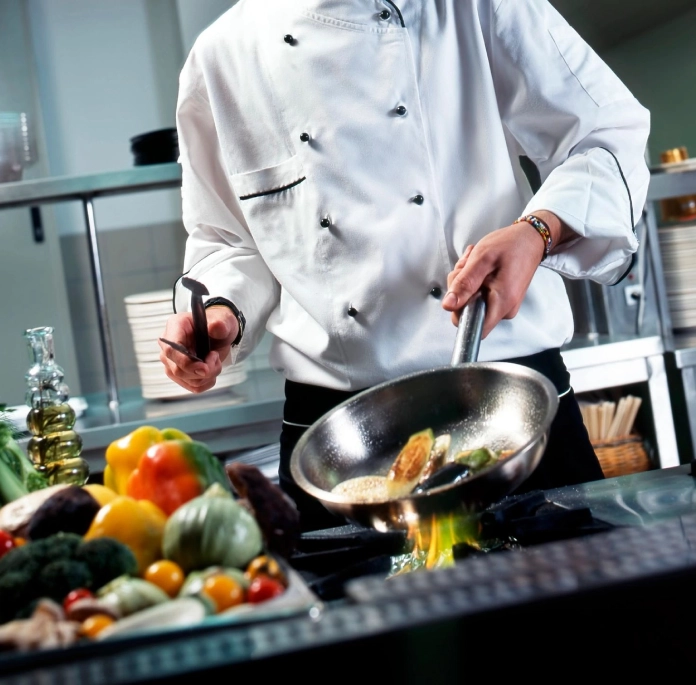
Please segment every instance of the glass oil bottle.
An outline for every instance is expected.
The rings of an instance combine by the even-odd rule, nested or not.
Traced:
[[[46,475],[51,484],[66,484],[83,485],[87,480],[90,471],[87,462],[81,457],[82,439],[73,429],[76,419],[75,413],[69,402],[69,387],[63,382],[64,371],[54,360],[53,327],[42,327],[25,330],[32,365],[25,376],[27,386],[26,403],[30,408],[27,418],[27,426],[32,435],[27,444],[27,451],[37,470]]]

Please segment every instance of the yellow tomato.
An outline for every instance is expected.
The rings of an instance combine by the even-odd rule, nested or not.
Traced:
[[[274,558],[266,555],[258,555],[248,564],[244,574],[250,581],[261,573],[285,583],[285,579],[278,563]]]
[[[244,589],[240,583],[228,576],[221,574],[215,574],[205,579],[202,591],[214,601],[218,613],[244,602],[245,600],[245,594]]]
[[[181,567],[173,561],[167,560],[160,560],[147,567],[144,573],[143,578],[164,590],[170,597],[175,597],[181,588],[185,579],[185,575]]]
[[[114,619],[110,616],[106,614],[94,614],[83,621],[80,628],[80,634],[85,637],[94,638],[104,629],[114,623]]]
[[[100,484],[87,484],[83,486],[83,490],[86,490],[98,502],[100,506],[105,506],[119,495],[112,489]]]

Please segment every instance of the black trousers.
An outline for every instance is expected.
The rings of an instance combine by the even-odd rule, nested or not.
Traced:
[[[548,444],[538,467],[514,493],[518,494],[539,489],[543,490],[603,479],[604,475],[585,428],[576,398],[570,386],[570,378],[559,349],[552,349],[531,356],[505,360],[537,370],[552,381],[560,395],[558,410],[550,430]],[[346,521],[331,514],[315,499],[307,495],[294,483],[289,470],[290,457],[297,442],[306,429],[327,412],[360,391],[347,392],[286,381],[285,390],[284,420],[280,440],[279,482],[281,487],[296,503],[300,512],[303,531],[344,525]]]

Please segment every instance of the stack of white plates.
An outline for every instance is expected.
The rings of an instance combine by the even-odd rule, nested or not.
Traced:
[[[696,327],[696,225],[688,224],[659,228],[659,236],[665,280],[673,327],[677,329],[686,329]]]
[[[163,335],[168,318],[173,314],[172,299],[172,290],[165,290],[131,295],[125,298],[125,305],[132,336],[141,385],[142,396],[146,399],[171,399],[199,396],[186,390],[167,377],[160,359],[160,347],[157,339]],[[221,390],[246,380],[246,372],[242,363],[224,367],[213,390]]]

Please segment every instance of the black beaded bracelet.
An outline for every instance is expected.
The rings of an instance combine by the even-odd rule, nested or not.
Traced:
[[[237,346],[241,341],[246,324],[246,320],[242,312],[234,303],[227,299],[222,297],[214,297],[207,300],[203,305],[206,309],[212,306],[221,305],[228,307],[234,314],[238,320],[239,330],[235,340],[230,344],[233,346]]]

